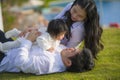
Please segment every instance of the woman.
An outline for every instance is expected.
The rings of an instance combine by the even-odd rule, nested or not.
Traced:
[[[56,18],[60,18],[64,19],[68,26],[69,30],[69,31],[66,35],[64,39],[63,38],[62,43],[68,47],[74,47],[76,46],[84,40],[84,47],[89,48],[91,50],[94,57],[95,59],[96,57],[98,52],[102,49],[103,49],[103,46],[100,40],[101,40],[101,36],[103,31],[101,27],[100,28],[99,19],[99,15],[98,15],[96,6],[94,1],[92,0],[76,0],[72,3],[69,3],[64,9],[57,17],[56,15]]]

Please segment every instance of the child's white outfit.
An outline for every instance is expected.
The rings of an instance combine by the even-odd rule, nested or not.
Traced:
[[[34,45],[38,45],[42,50],[46,50],[52,47],[55,49],[56,49],[56,48],[60,43],[60,41],[56,40],[53,39],[47,31],[46,33],[46,27],[41,27],[40,26],[39,31],[43,33],[37,38],[35,43],[34,44]],[[6,52],[11,49],[14,48],[21,46],[20,45],[20,38],[17,39],[17,40],[4,43],[0,43],[0,50],[4,52]],[[21,31],[17,30],[18,29],[15,29],[11,30],[5,33],[5,35],[7,38],[14,37],[18,37],[18,35],[19,35]]]
[[[45,32],[37,38],[36,41],[38,45],[42,50],[46,50],[52,47],[55,49],[57,48],[58,45],[59,47],[60,41],[59,40],[55,40],[51,37],[49,33]]]

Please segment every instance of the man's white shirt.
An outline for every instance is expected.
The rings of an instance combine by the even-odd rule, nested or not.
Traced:
[[[57,51],[54,53],[49,53],[51,52],[41,50],[38,46],[32,46],[32,43],[30,41],[23,38],[21,38],[21,44],[20,48],[13,49],[9,51],[8,52],[6,58],[5,56],[0,65],[0,72],[19,72],[21,71],[25,73],[32,73],[38,75],[42,74],[46,74],[58,72],[62,72],[66,70],[66,68],[63,63],[62,60],[61,55],[59,51]]]

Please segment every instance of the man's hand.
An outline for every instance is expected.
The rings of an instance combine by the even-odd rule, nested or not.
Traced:
[[[34,30],[33,30],[28,34],[29,35],[25,38],[31,41],[32,42],[34,42],[36,39],[40,34],[38,31]]]
[[[33,31],[31,30],[36,30],[37,32],[38,28],[39,27],[30,27],[32,28],[27,28],[18,35],[21,37],[26,35],[26,33]]]

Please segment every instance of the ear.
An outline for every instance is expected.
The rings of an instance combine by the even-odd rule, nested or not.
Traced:
[[[66,67],[68,67],[72,65],[72,63],[70,59],[66,59],[64,63],[65,63]]]

